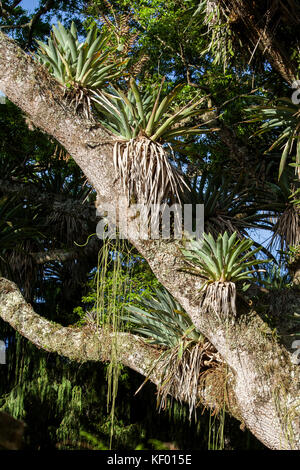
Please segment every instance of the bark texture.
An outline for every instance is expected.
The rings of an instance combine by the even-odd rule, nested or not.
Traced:
[[[159,358],[161,353],[157,348],[146,343],[138,336],[128,333],[113,333],[107,328],[97,328],[96,324],[90,323],[81,328],[67,327],[51,322],[35,313],[31,305],[26,302],[16,284],[4,278],[0,278],[0,317],[9,324],[17,331],[38,347],[52,353],[57,353],[77,362],[98,361],[106,362],[110,360],[112,348],[115,348],[119,361],[147,378],[157,385],[161,383],[161,370]],[[217,401],[219,392],[217,381],[206,380],[199,389],[199,399],[204,406],[216,407],[220,405]],[[233,389],[234,377],[223,368],[227,381],[227,390],[231,397],[226,403],[232,414],[238,415]],[[0,446],[1,444],[1,428],[0,430]]]
[[[167,242],[163,240],[145,240],[137,239],[137,222],[131,215],[129,210],[128,225],[128,238],[145,258],[158,279],[182,305],[190,316],[197,329],[203,333],[216,348],[228,365],[235,379],[234,390],[242,421],[265,445],[272,449],[300,449],[299,396],[299,369],[291,363],[289,353],[275,342],[266,330],[265,326],[257,314],[244,306],[236,321],[219,321],[213,312],[204,312],[200,309],[197,294],[200,284],[196,277],[180,271],[183,265],[180,249],[180,242]],[[56,138],[82,169],[86,176],[97,192],[99,205],[109,204],[113,207],[119,206],[121,214],[126,213],[127,204],[124,199],[119,180],[115,178],[112,156],[112,147],[113,137],[99,126],[91,123],[74,114],[63,98],[61,90],[56,82],[12,41],[0,32],[0,89],[18,106],[29,115],[34,125]],[[76,344],[83,333],[73,331],[74,341],[69,354],[76,356]],[[61,329],[55,333],[63,338],[65,331]],[[49,325],[45,323],[45,329],[50,332]],[[39,331],[43,338],[43,326]],[[7,321],[8,317],[2,314],[2,318]],[[127,351],[130,357],[131,344]],[[86,348],[95,349],[92,344]],[[126,365],[130,365],[128,359]]]

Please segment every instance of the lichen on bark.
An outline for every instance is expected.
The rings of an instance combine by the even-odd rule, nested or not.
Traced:
[[[264,335],[256,329],[260,321],[257,313],[248,306],[238,311],[238,321],[219,322],[213,312],[204,312],[198,307],[199,281],[196,277],[180,271],[182,265],[176,242],[150,240],[146,241],[135,239],[135,222],[128,218],[129,239],[147,261],[160,282],[164,285],[188,313],[197,329],[213,344],[226,363],[233,378],[232,389],[243,423],[269,448],[300,448],[299,415],[294,403],[300,396],[295,395],[299,381],[299,368],[291,365],[289,356],[275,340]],[[100,126],[94,126],[62,105],[60,99],[61,89],[55,81],[39,72],[39,66],[12,41],[0,32],[0,89],[27,114],[35,125],[55,138],[75,160],[97,192],[99,201],[105,201],[115,207],[124,196],[119,182],[115,177],[112,154],[113,144],[108,142],[113,137]],[[107,357],[107,351],[101,352],[101,335],[89,334],[84,330],[68,330],[52,325],[34,313],[8,281],[1,280],[0,313],[2,318],[40,347],[67,355],[73,359],[100,360]],[[125,364],[142,373],[147,373],[147,366],[154,356],[152,351],[135,336],[120,337],[120,356]],[[286,385],[284,393],[280,394],[281,410],[272,393],[274,384],[278,382],[279,376]],[[286,429],[282,409],[285,415],[293,417],[289,425],[293,430],[293,440],[286,436]],[[270,363],[274,354],[279,362],[277,367]],[[130,355],[131,346],[136,353]],[[90,141],[99,145],[89,145]],[[104,346],[106,338],[102,337]]]

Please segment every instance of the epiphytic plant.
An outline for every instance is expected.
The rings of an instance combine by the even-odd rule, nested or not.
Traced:
[[[92,118],[91,106],[93,101],[97,100],[102,90],[108,83],[108,81],[120,75],[122,71],[122,63],[114,58],[113,53],[117,47],[108,46],[109,35],[100,33],[96,26],[90,30],[84,42],[79,41],[77,29],[74,21],[68,31],[62,24],[58,22],[58,27],[53,26],[53,30],[49,38],[47,44],[37,40],[39,47],[37,53],[37,57],[48,69],[54,76],[59,83],[64,86],[74,105],[76,110],[81,110],[87,118]]]

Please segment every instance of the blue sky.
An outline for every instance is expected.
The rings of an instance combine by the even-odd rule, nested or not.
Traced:
[[[39,0],[23,0],[20,5],[21,6],[25,9],[27,9],[31,11],[35,9],[39,4]]]

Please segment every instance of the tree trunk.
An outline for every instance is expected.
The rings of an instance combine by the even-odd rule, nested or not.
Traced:
[[[289,353],[266,332],[266,326],[250,305],[240,310],[236,320],[231,319],[220,321],[213,312],[205,312],[200,309],[198,293],[200,285],[198,278],[190,274],[180,271],[183,265],[178,241],[168,242],[161,240],[145,240],[137,239],[137,223],[129,209],[128,224],[128,239],[132,242],[147,261],[158,279],[180,303],[190,316],[197,329],[202,332],[215,347],[229,367],[234,380],[232,386],[242,421],[265,445],[272,449],[300,449],[299,396],[299,368],[292,364]],[[0,89],[18,106],[29,115],[34,124],[55,138],[75,160],[97,192],[99,204],[119,207],[121,215],[126,213],[128,204],[124,197],[120,183],[115,177],[112,155],[112,150],[114,138],[98,124],[93,124],[76,115],[66,102],[60,87],[47,73],[45,69],[38,65],[11,40],[0,32]],[[130,347],[128,347],[128,363],[130,367]],[[76,357],[76,341],[72,346]]]
[[[222,7],[230,16],[234,17],[234,21],[238,21],[242,24],[241,28],[243,35],[252,46],[253,52],[257,47],[260,52],[272,66],[283,78],[287,83],[292,84],[297,78],[297,73],[287,51],[281,43],[279,43],[275,36],[275,33],[270,24],[273,19],[273,15],[277,12],[277,8],[273,9],[272,1],[275,7],[276,2],[272,0],[269,4],[262,5],[251,0],[221,0]],[[261,15],[261,7],[263,7],[265,14]],[[299,13],[299,8],[296,3],[297,10]],[[279,11],[282,7],[278,6]],[[279,14],[283,13],[282,10]]]

